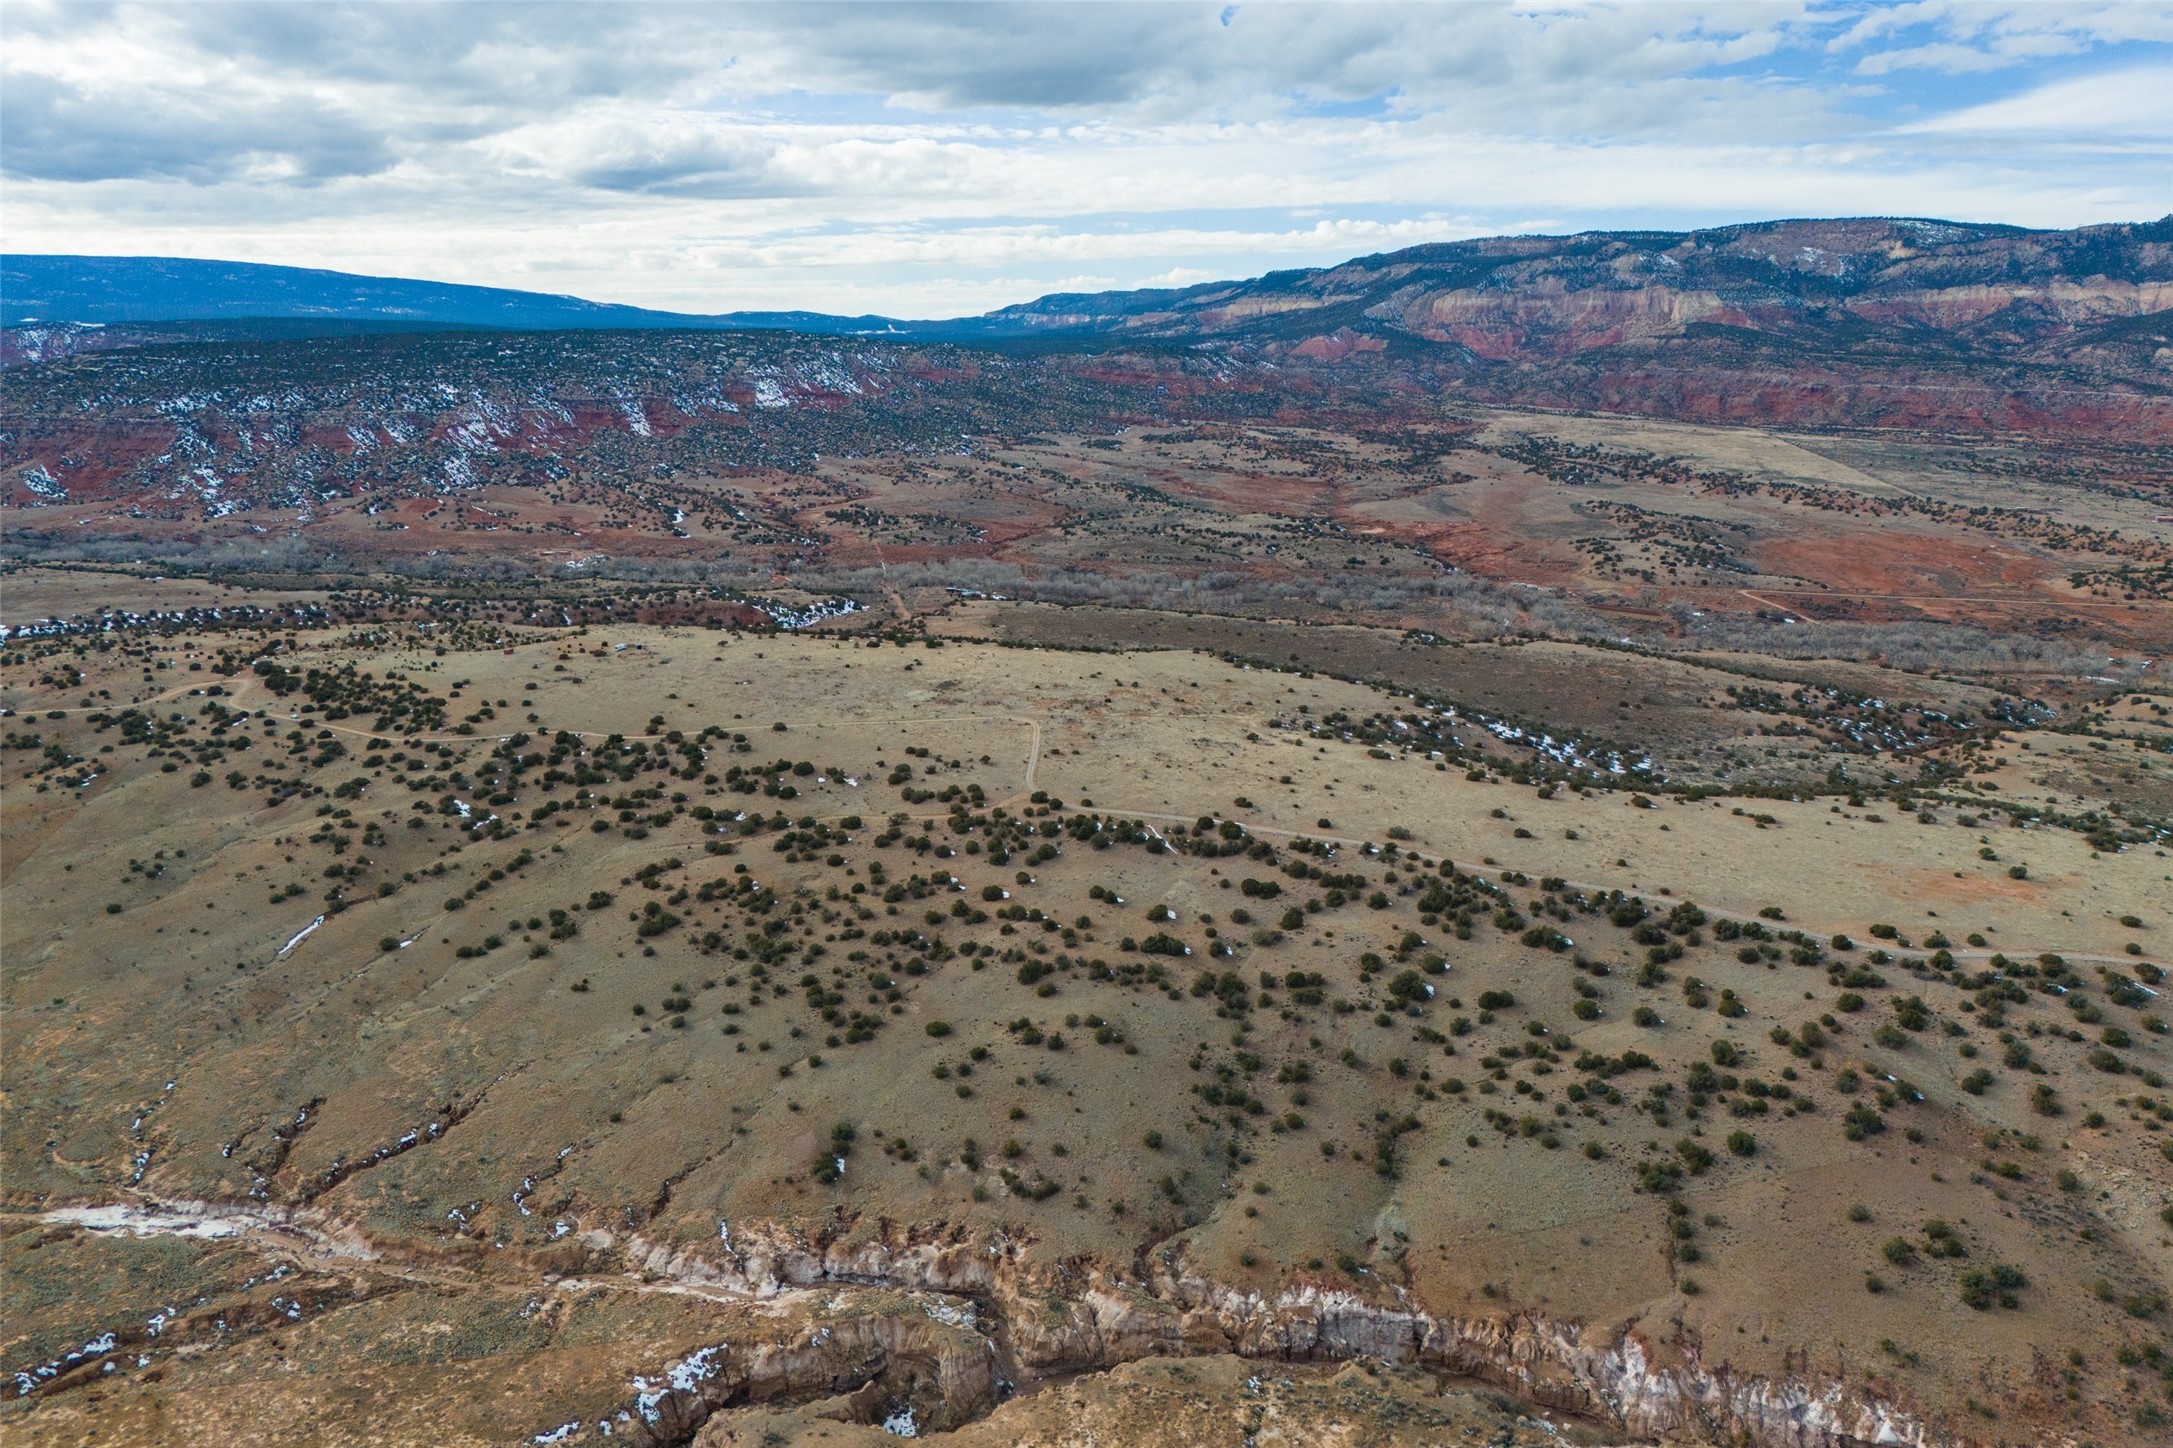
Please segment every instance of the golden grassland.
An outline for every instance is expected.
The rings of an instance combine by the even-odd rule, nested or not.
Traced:
[[[283,1441],[508,1441],[622,1407],[632,1377],[711,1341],[816,1321],[819,1298],[761,1304],[647,1272],[624,1255],[634,1240],[699,1254],[741,1223],[897,1222],[1010,1242],[1025,1262],[1127,1264],[1153,1251],[1210,1280],[1265,1294],[1303,1284],[1472,1318],[1520,1311],[1627,1332],[1775,1377],[1868,1371],[1899,1400],[1970,1432],[2149,1438],[2173,1258],[2162,986],[2173,864],[2151,843],[2102,850],[2081,830],[2009,821],[1996,799],[2087,809],[2110,758],[2147,783],[2152,706],[2121,702],[2090,737],[2021,728],[1963,747],[1975,793],[1692,798],[1613,777],[1516,776],[1530,752],[1463,725],[1456,757],[1392,742],[1419,702],[1384,689],[1181,651],[1099,651],[640,627],[440,633],[410,627],[303,634],[251,669],[266,645],[210,634],[11,662],[1,683],[12,731],[0,815],[5,928],[9,1365],[35,1366],[165,1308],[200,1328],[184,1349],[141,1337],[107,1374],[74,1373],[0,1409],[38,1441]],[[1058,1397],[1126,1442],[1179,1431],[1154,1394],[1243,1406],[1251,1370],[1212,1355],[1047,1389],[961,1430],[961,1441],[1060,1438]],[[40,1214],[118,1200],[285,1212],[315,1237],[86,1234]],[[1327,1441],[1338,1392],[1477,1423],[1492,1407],[1351,1369],[1278,1388],[1285,1441]],[[867,1433],[873,1401],[786,1416],[786,1435]],[[444,700],[442,713],[386,715],[392,697]]]

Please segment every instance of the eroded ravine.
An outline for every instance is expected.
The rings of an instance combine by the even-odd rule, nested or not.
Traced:
[[[1918,1418],[1867,1382],[1752,1375],[1706,1359],[1694,1342],[1655,1343],[1634,1332],[1525,1312],[1467,1317],[1430,1313],[1391,1289],[1384,1300],[1298,1283],[1269,1293],[1226,1285],[1194,1271],[1174,1247],[1145,1255],[1127,1270],[1096,1261],[1035,1262],[1020,1242],[1000,1234],[842,1218],[814,1232],[774,1222],[723,1222],[715,1241],[676,1246],[593,1228],[580,1234],[587,1267],[578,1275],[539,1272],[525,1285],[568,1296],[594,1292],[685,1293],[744,1308],[747,1328],[633,1380],[625,1403],[598,1418],[529,1428],[539,1442],[584,1442],[589,1435],[670,1448],[692,1442],[713,1414],[749,1403],[833,1399],[853,1418],[931,1434],[969,1422],[1034,1385],[1143,1359],[1219,1355],[1303,1365],[1362,1360],[1416,1367],[1501,1388],[1536,1406],[1630,1438],[1754,1444],[1764,1448],[1942,1447],[1970,1442]],[[288,1264],[443,1285],[497,1286],[519,1263],[455,1266],[310,1209],[145,1200],[47,1210],[35,1218],[47,1228],[241,1240]],[[18,1397],[92,1379],[144,1345],[142,1331],[119,1330],[94,1340],[60,1373],[18,1376]]]

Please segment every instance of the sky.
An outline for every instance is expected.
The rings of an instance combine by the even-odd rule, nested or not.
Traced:
[[[966,315],[1054,291],[1185,285],[1479,235],[1613,228],[1679,229],[1777,217],[1881,214],[2064,227],[2173,213],[2173,0],[1643,3],[996,3],[56,4],[9,0],[0,7],[0,243],[7,251],[193,256],[536,289],[686,312],[797,308],[916,317]]]

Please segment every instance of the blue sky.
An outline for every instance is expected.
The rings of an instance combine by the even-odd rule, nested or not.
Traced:
[[[1184,284],[1472,235],[1610,227],[1679,228],[1788,215],[1903,214],[2058,227],[2173,212],[2173,3],[1741,0],[1729,3],[1465,3],[592,5],[10,4],[0,12],[0,139],[8,249],[223,257],[533,288],[691,311],[786,307],[928,316],[974,312],[1054,290]]]

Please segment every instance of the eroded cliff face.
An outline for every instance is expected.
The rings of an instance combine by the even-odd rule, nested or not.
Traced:
[[[891,1310],[832,1313],[813,1303],[799,1330],[781,1341],[720,1345],[677,1362],[653,1379],[637,1379],[635,1397],[616,1420],[615,1437],[659,1448],[690,1443],[710,1417],[728,1406],[846,1397],[836,1410],[862,1422],[903,1415],[919,1431],[940,1432],[986,1413],[1005,1391],[994,1346],[965,1320],[946,1320],[943,1312],[916,1311],[911,1304],[890,1304]]]
[[[1914,327],[1960,334],[2001,313],[2012,313],[2015,340],[2037,339],[2090,323],[2164,311],[2173,285],[2173,233],[2164,222],[2043,232],[1896,219],[1864,218],[1771,222],[1685,233],[1631,232],[1493,238],[1422,246],[1315,270],[1299,270],[1174,292],[1121,292],[1046,298],[990,315],[1046,332],[1092,328],[1163,336],[1278,333],[1316,311],[1438,342],[1483,338],[1490,359],[1558,356],[1638,338],[1675,335],[1699,320],[1780,333],[1843,335],[1850,323],[1905,322]]]
[[[595,1233],[592,1247],[623,1251],[629,1266],[654,1278],[770,1299],[827,1283],[885,1287],[971,1299],[961,1324],[935,1322],[924,1310],[756,1361],[739,1361],[682,1393],[649,1429],[656,1444],[682,1443],[696,1425],[724,1404],[780,1394],[851,1391],[910,1361],[940,1387],[941,1412],[958,1422],[1031,1382],[1149,1358],[1225,1355],[1298,1364],[1370,1358],[1392,1366],[1415,1365],[1493,1383],[1551,1409],[1598,1422],[1630,1436],[1797,1448],[1962,1444],[1888,1400],[1875,1386],[1817,1375],[1777,1380],[1708,1361],[1695,1342],[1652,1342],[1636,1331],[1573,1323],[1530,1312],[1460,1318],[1308,1283],[1267,1294],[1220,1284],[1194,1271],[1174,1251],[1147,1257],[1130,1272],[1091,1262],[1036,1263],[1014,1239],[852,1221],[815,1234],[776,1223],[726,1223],[716,1242],[679,1247]]]
[[[2173,282],[2095,278],[2041,283],[1979,284],[1883,291],[1844,299],[1730,295],[1718,290],[1656,284],[1579,286],[1558,277],[1545,277],[1516,292],[1467,287],[1436,291],[1414,287],[1368,309],[1369,318],[1432,342],[1454,342],[1493,362],[1555,360],[1594,350],[1682,336],[1696,323],[1782,334],[1797,329],[1843,325],[1850,318],[1878,325],[1904,325],[1960,335],[1996,320],[1988,340],[2015,346],[2101,322],[2143,317],[2173,308]]]

